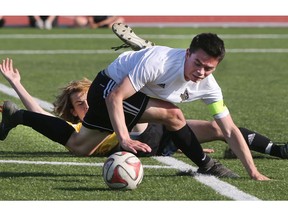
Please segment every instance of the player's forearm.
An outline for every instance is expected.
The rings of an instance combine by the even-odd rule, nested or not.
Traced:
[[[255,165],[250,151],[239,129],[234,123],[230,115],[227,115],[227,116],[220,119],[215,119],[217,123],[221,129],[222,132],[226,141],[229,145],[232,150],[240,160],[244,166],[251,178],[256,179],[259,173]]]
[[[110,94],[106,99],[107,108],[109,115],[111,123],[115,132],[120,143],[120,144],[124,142],[123,141],[129,138],[129,133],[125,123],[125,118],[124,114],[123,105],[122,106],[123,101],[116,95],[112,93],[110,93]]]
[[[16,92],[21,100],[23,104],[26,108],[27,110],[43,114],[48,115],[53,115],[51,113],[47,112],[42,108],[39,105],[34,99],[27,91],[21,83],[20,81],[16,81],[12,82],[12,80],[10,83],[13,88]]]
[[[240,160],[244,166],[250,177],[253,179],[257,176],[259,172],[258,171],[255,165],[250,151],[243,137],[237,127],[231,134],[231,137],[230,137],[226,139],[229,145],[232,150]]]

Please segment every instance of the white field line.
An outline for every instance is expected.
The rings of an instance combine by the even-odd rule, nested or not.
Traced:
[[[214,176],[210,176],[198,174],[194,176],[196,180],[209,187],[210,187],[222,195],[238,201],[261,201],[258,198],[243,192],[234,186],[222,181]],[[197,172],[197,168],[178,160],[172,157],[152,157],[158,161],[170,166],[181,171],[185,171],[192,170],[193,172]]]
[[[0,83],[0,92],[1,92],[10,96],[20,99],[19,97],[13,88],[12,88]],[[34,97],[34,100],[44,109],[48,111],[53,111],[53,104],[50,103],[39,99]]]
[[[126,50],[115,51],[111,49],[112,50],[0,50],[0,55],[12,55],[10,54],[17,55],[61,55],[66,54],[64,55],[85,54],[89,55],[102,54],[115,54],[113,53],[119,54],[124,51],[128,51]],[[247,48],[239,49],[235,48],[237,49],[226,49],[227,54],[228,53],[288,53],[288,48],[273,48],[269,49],[261,48]]]
[[[116,39],[117,37],[113,34],[1,34],[0,39]],[[219,36],[223,39],[288,39],[288,34],[219,34]],[[157,35],[153,34],[141,34],[141,37],[147,39],[180,39],[178,40],[186,39],[190,39],[196,35],[191,34],[181,35],[171,35],[161,34]]]
[[[34,161],[16,160],[0,160],[0,163],[5,164],[23,164],[42,165],[54,165],[73,166],[87,166],[98,167],[102,167],[103,165],[103,163],[95,163],[69,162],[60,162],[42,161]],[[143,165],[144,168],[157,169],[174,169],[174,168],[170,166],[160,165]]]
[[[117,37],[113,34],[1,34],[0,39],[114,39]],[[42,54],[43,55],[70,54],[102,54],[121,53],[121,51],[107,50],[0,50],[0,54],[5,55],[9,54],[28,55]],[[228,34],[218,35],[224,39],[284,39],[288,39],[288,34]],[[265,49],[251,48],[249,49],[227,49],[226,51],[229,53],[287,53],[288,49]],[[167,35],[163,34],[157,35],[150,34],[140,35],[144,38],[155,39],[180,39],[178,40],[186,39],[190,39],[195,35]]]

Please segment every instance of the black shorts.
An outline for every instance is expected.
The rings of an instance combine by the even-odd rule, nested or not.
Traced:
[[[137,156],[142,157],[149,156],[153,156],[157,155],[157,153],[160,147],[161,142],[163,135],[164,130],[164,126],[160,124],[149,123],[147,127],[144,132],[134,138],[139,141],[147,144],[153,150],[150,152],[140,152],[140,150],[137,154]]]
[[[138,151],[136,155],[136,156],[141,157],[146,157],[153,156],[162,155],[162,151],[167,143],[165,138],[165,142],[162,142],[164,133],[166,133],[166,130],[164,126],[160,124],[149,123],[147,127],[144,132],[139,135],[133,135],[131,138],[147,144],[153,150],[150,152],[144,152]],[[112,154],[118,151],[123,151],[123,148],[119,145],[108,154]]]
[[[86,128],[95,129],[112,132],[114,131],[112,126],[110,120],[108,112],[105,101],[105,98],[111,91],[117,85],[116,82],[107,76],[106,76],[104,71],[100,71],[92,83],[89,89],[87,96],[87,101],[89,108],[83,120],[83,124]],[[132,96],[123,101],[123,106],[124,112],[126,125],[129,131],[136,125],[146,108],[147,104],[149,100],[149,97],[139,91]]]
[[[147,127],[144,132],[139,135],[133,135],[131,138],[147,144],[153,150],[150,152],[144,152],[138,151],[136,155],[136,156],[140,157],[161,156],[170,156],[174,154],[177,150],[178,149],[174,144],[169,133],[165,127],[163,125],[154,123],[149,123]],[[118,145],[111,151],[110,151],[108,156],[114,153],[119,151],[123,151],[123,148],[119,145]]]
[[[174,144],[172,140],[169,132],[165,127],[164,125],[153,123],[149,123],[147,127],[144,132],[134,138],[137,140],[147,144],[153,150],[150,152],[141,152],[139,151],[136,155],[140,157],[155,156],[170,156],[174,154],[177,150],[178,149]]]

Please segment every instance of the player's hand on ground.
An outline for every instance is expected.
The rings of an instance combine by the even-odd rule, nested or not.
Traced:
[[[18,69],[14,69],[13,64],[13,60],[8,58],[2,61],[2,64],[0,64],[0,68],[1,72],[6,79],[11,83],[20,81],[21,78]]]
[[[150,152],[152,151],[150,147],[146,144],[136,140],[128,139],[130,140],[126,140],[121,143],[120,144],[123,149],[134,153],[136,154],[139,151],[146,152]]]
[[[203,149],[203,152],[207,154],[214,153],[215,152],[214,149]]]
[[[270,180],[271,179],[263,175],[259,172],[257,172],[257,173],[251,176],[251,177],[253,180],[264,181]]]

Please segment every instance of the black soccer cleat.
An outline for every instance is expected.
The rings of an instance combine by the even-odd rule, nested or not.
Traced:
[[[223,178],[237,178],[241,177],[237,174],[233,172],[229,169],[227,168],[218,161],[217,160],[211,159],[205,166],[201,167],[199,167],[198,171],[197,169],[197,173],[208,175],[212,175],[216,177]]]
[[[2,109],[2,120],[0,124],[0,140],[5,140],[10,130],[14,128],[18,125],[19,119],[19,115],[16,115],[16,114],[19,109],[18,109],[17,105],[9,101],[5,101],[3,104]]]

